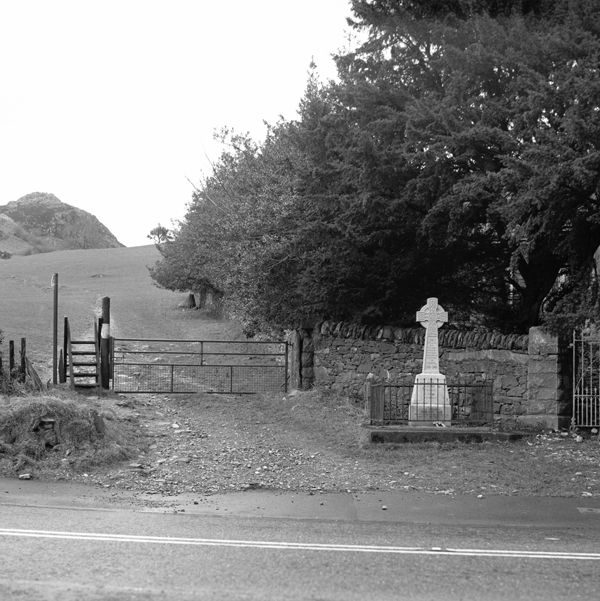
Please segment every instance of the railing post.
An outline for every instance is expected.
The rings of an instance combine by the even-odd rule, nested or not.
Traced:
[[[370,417],[371,424],[379,425],[383,425],[384,409],[384,385],[374,385],[370,383],[366,383],[366,388],[368,412]]]

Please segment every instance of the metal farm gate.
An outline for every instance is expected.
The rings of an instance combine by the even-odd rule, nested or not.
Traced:
[[[600,335],[594,331],[573,332],[573,399],[572,420],[573,426],[586,427],[600,427]]]
[[[120,393],[195,393],[199,392],[237,394],[249,394],[261,392],[286,392],[288,375],[287,342],[239,341],[213,341],[112,338],[111,373],[113,391]]]

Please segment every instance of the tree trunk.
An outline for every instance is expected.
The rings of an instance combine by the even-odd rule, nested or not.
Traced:
[[[541,318],[541,310],[543,302],[555,284],[559,271],[563,264],[562,260],[543,249],[537,248],[529,254],[527,261],[523,256],[519,261],[518,270],[525,284],[521,290],[520,315],[519,324],[525,332],[532,326],[539,325]]]

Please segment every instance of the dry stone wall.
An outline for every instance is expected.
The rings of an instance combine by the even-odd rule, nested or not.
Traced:
[[[465,331],[443,327],[439,333],[440,369],[447,377],[449,383],[477,383],[491,380],[493,384],[495,413],[498,420],[515,420],[552,427],[564,426],[568,407],[560,384],[564,381],[557,340],[535,330],[532,336],[506,335],[488,331]],[[421,372],[425,329],[421,328],[368,327],[326,321],[295,332],[296,372],[295,382],[299,388],[309,388],[313,385],[336,390],[361,403],[366,379],[395,383],[412,383],[416,374]]]

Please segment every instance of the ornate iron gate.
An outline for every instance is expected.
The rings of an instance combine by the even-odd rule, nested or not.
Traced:
[[[584,329],[582,332],[573,332],[573,396],[572,425],[582,427],[600,427],[600,334],[596,330]]]
[[[200,392],[234,394],[250,394],[260,392],[286,392],[288,375],[287,342],[239,341],[215,341],[113,338],[111,357],[112,387],[115,392],[124,393],[195,393]]]

